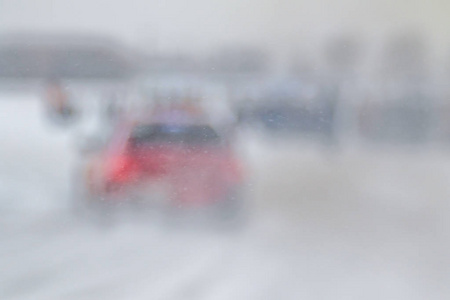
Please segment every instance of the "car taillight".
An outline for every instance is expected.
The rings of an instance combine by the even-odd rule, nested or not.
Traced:
[[[111,159],[108,164],[108,178],[110,182],[117,183],[121,183],[130,180],[134,174],[135,169],[135,165],[133,159],[127,156],[118,156]]]

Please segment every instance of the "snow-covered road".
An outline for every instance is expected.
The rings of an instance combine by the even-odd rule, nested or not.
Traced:
[[[124,221],[111,228],[101,228],[72,217],[67,210],[71,175],[77,156],[73,149],[74,128],[66,131],[47,124],[38,101],[33,96],[7,94],[0,96],[0,299],[277,299],[448,299],[450,274],[450,153],[436,151],[374,150],[361,149],[334,153],[309,143],[273,141],[252,137],[245,138],[242,147],[249,166],[251,215],[248,225],[240,232],[229,233],[188,228],[168,228],[151,220]]]

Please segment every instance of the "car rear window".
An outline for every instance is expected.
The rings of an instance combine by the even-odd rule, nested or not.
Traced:
[[[214,129],[207,125],[185,125],[152,124],[148,125],[139,125],[134,128],[131,134],[130,141],[133,146],[163,143],[175,144],[198,145],[213,145],[218,144],[221,140],[219,136]]]

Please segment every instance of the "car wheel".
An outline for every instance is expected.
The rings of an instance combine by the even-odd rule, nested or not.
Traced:
[[[225,197],[224,197],[217,202],[215,208],[215,216],[218,222],[220,227],[226,229],[238,229],[242,228],[245,224],[247,219],[247,209],[244,194],[243,187],[234,187],[230,188]]]

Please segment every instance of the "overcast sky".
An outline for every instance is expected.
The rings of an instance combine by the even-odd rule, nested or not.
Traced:
[[[448,15],[450,8],[450,1],[446,0],[319,0],[167,0],[163,1],[137,0],[0,0],[0,32],[21,31],[76,31],[102,33],[114,36],[128,43],[155,47],[159,49],[182,50],[190,49],[201,50],[236,44],[259,45],[282,51],[294,48],[308,47],[341,32],[357,34],[369,39],[380,37],[391,31],[418,30],[427,36],[434,44],[448,46],[447,33],[450,23]]]

